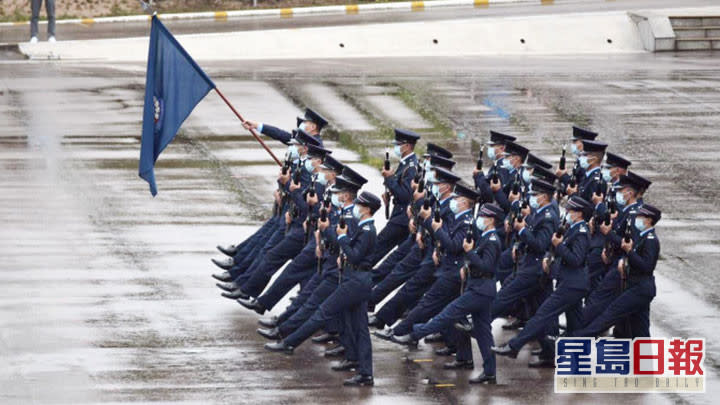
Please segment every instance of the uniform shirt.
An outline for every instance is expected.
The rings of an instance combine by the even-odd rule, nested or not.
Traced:
[[[435,274],[439,277],[455,279],[459,282],[459,274],[458,270],[464,263],[463,257],[464,251],[462,246],[467,232],[467,228],[472,225],[472,211],[468,209],[456,215],[453,219],[452,223],[447,227],[444,226],[438,229],[434,234],[443,252],[438,269]]]
[[[348,263],[358,268],[369,271],[373,266],[371,254],[374,251],[377,237],[373,218],[368,218],[358,223],[356,230],[350,237],[346,234],[339,236],[337,240],[342,252],[346,257]]]
[[[521,271],[532,273],[539,275],[542,273],[541,261],[550,246],[551,237],[557,228],[559,221],[549,203],[531,214],[526,219],[526,226],[517,234],[520,242],[519,252],[524,255],[519,263],[521,266]]]
[[[598,192],[605,193],[607,189],[606,183],[602,177],[601,169],[600,167],[596,167],[587,172],[578,186],[577,195],[581,197],[587,201],[592,203],[592,195]]]
[[[488,231],[483,232],[480,237],[476,240],[474,248],[465,254],[465,258],[469,273],[468,287],[479,294],[493,297],[496,293],[496,284],[494,276],[502,249],[502,244],[496,230],[493,229]],[[484,279],[478,278],[483,273],[494,277]]]
[[[384,179],[384,184],[390,192],[392,196],[393,208],[389,222],[394,224],[407,226],[408,220],[406,213],[407,206],[412,202],[412,196],[413,192],[411,184],[416,175],[418,162],[416,154],[412,153],[401,160],[393,175],[389,176]]]
[[[590,234],[588,226],[585,221],[578,221],[571,226],[564,236],[563,240],[555,249],[555,260],[553,264],[552,274],[556,277],[559,283],[558,287],[566,287],[587,290],[589,287],[589,282],[588,271],[585,263],[590,241]]]
[[[630,279],[641,277],[652,276],[659,257],[660,247],[659,239],[656,236],[654,227],[640,232],[637,240],[634,244],[632,250],[627,254],[629,267],[627,274]]]

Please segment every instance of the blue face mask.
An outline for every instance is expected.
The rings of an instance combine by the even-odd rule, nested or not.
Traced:
[[[393,150],[396,157],[401,158],[402,158],[402,156],[401,145],[395,145]]]
[[[304,162],[304,166],[305,170],[311,173],[314,171],[314,167],[311,159],[306,159]]]
[[[425,176],[425,181],[428,182],[434,182],[436,181],[435,176],[435,172],[432,170],[428,170],[430,171],[426,171]]]
[[[531,175],[528,168],[522,171],[522,177],[523,181],[527,184],[530,184],[531,180]]]
[[[589,161],[587,156],[580,156],[579,159],[579,164],[583,169],[587,169],[589,166]]]
[[[610,169],[606,168],[602,168],[601,171],[603,179],[606,182],[610,182],[612,179]]]
[[[637,217],[634,220],[634,226],[641,232],[645,230],[647,228],[644,221],[641,218]]]
[[[427,173],[428,170],[429,172],[431,167],[431,163],[430,159],[428,159],[424,161],[424,168]]]
[[[299,126],[298,128],[303,131],[307,132],[307,126],[306,122],[302,122]]]
[[[327,179],[325,175],[325,173],[321,172],[317,174],[316,181],[322,185],[324,185],[323,186],[327,184]]]
[[[618,204],[622,205],[626,205],[626,201],[624,197],[624,195],[621,191],[617,191],[616,194],[615,199]]]
[[[495,160],[496,158],[496,154],[494,146],[487,149],[487,155],[490,160]]]
[[[453,199],[449,202],[449,207],[451,211],[455,214],[458,214],[460,211],[457,200]]]
[[[339,197],[339,194],[335,193],[334,192],[331,196],[331,201],[332,205],[338,208],[339,208],[344,204],[340,201]]]
[[[437,184],[433,184],[431,188],[431,191],[432,195],[439,199],[440,194],[439,187]]]
[[[572,219],[571,215],[569,212],[565,214],[565,219],[567,223],[567,224],[571,225],[575,222]]]
[[[478,217],[475,222],[476,224],[477,229],[484,232],[487,228],[487,226],[485,223],[485,218],[483,217]]]
[[[288,152],[290,159],[295,160],[299,159],[299,153],[297,147],[297,145],[290,145],[288,148]]]
[[[538,209],[540,205],[539,204],[537,196],[533,195],[532,194],[529,198],[529,205],[534,209]]]
[[[362,217],[362,215],[359,209],[359,206],[355,205],[352,210],[353,217],[357,220],[360,220]]]
[[[570,149],[571,151],[574,155],[578,155],[580,152],[580,151],[575,143],[573,143],[570,145]]]
[[[505,158],[502,165],[505,169],[510,170],[514,168],[514,167],[510,162],[508,158]]]

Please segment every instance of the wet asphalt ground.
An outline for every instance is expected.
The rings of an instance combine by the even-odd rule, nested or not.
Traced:
[[[707,395],[554,395],[551,370],[527,369],[530,345],[514,360],[498,358],[498,387],[468,386],[469,371],[445,371],[429,344],[411,352],[391,343],[373,339],[376,386],[371,389],[342,389],[343,373],[332,372],[320,346],[307,342],[291,357],[264,352],[264,340],[255,333],[257,316],[221,297],[209,274],[217,270],[208,259],[220,256],[213,246],[243,240],[271,213],[270,198],[276,168],[215,94],[209,94],[186,122],[176,140],[161,156],[156,172],[160,194],[153,200],[137,172],[145,66],[132,64],[0,61],[0,303],[0,403],[210,402],[215,403],[544,403],[713,403],[718,389],[720,278],[715,270],[720,251],[718,132],[720,125],[720,69],[716,52],[580,57],[307,60],[209,63],[202,65],[244,116],[290,128],[304,104],[315,106],[334,123],[328,141],[338,158],[371,177],[370,190],[381,191],[376,158],[383,154],[392,126],[410,127],[456,152],[460,163],[456,171],[469,181],[476,151],[490,128],[513,134],[540,156],[556,161],[573,123],[595,129],[618,152],[633,160],[633,168],[654,181],[646,199],[665,211],[658,232],[663,249],[657,272],[658,294],[651,311],[653,335],[706,338]],[[496,342],[502,344],[514,334],[502,330],[503,319],[493,323]],[[278,314],[288,303],[288,296],[272,312]],[[427,382],[456,384],[439,388]],[[271,144],[279,155],[283,145]]]

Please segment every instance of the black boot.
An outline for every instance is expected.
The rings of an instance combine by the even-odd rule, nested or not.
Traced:
[[[497,383],[496,378],[497,377],[493,375],[491,376],[486,375],[483,373],[475,377],[470,378],[469,381],[470,384],[495,384]]]
[[[506,344],[499,347],[494,346],[492,347],[492,351],[498,355],[502,356],[506,356],[512,358],[516,358],[518,354],[518,351],[517,351],[507,344]]]
[[[226,298],[235,300],[240,299],[248,299],[251,297],[250,296],[246,294],[239,288],[235,290],[230,292],[224,292],[220,295]]]
[[[262,318],[258,320],[258,324],[261,326],[268,328],[273,328],[277,326],[278,326],[278,320],[277,316],[272,316],[268,318]]]
[[[279,328],[275,327],[276,328],[269,329],[259,328],[257,329],[257,333],[266,338],[272,340],[278,340],[282,339],[282,337],[280,333]]]
[[[236,290],[240,287],[239,285],[232,281],[230,282],[222,282],[216,283],[216,286],[221,289],[227,292],[232,292]]]
[[[368,319],[368,326],[377,328],[378,329],[383,329],[385,326],[384,322],[374,315],[370,315]]]
[[[444,348],[437,349],[434,351],[435,355],[442,356],[451,356],[455,354],[456,353],[456,349],[448,347],[442,347]]]
[[[264,306],[259,302],[255,299],[251,298],[248,299],[241,298],[237,299],[238,303],[246,308],[254,311],[260,315],[264,314],[266,310]]]
[[[443,342],[444,340],[441,333],[435,333],[429,335],[424,338],[424,342],[429,344],[430,343],[434,343]]]
[[[229,270],[234,264],[234,260],[231,258],[227,258],[223,260],[218,260],[214,258],[210,260],[220,268],[225,270]]]
[[[454,360],[454,361],[447,363],[446,362],[443,366],[444,369],[472,369],[474,368],[474,364],[472,360],[466,361],[458,360]]]
[[[350,361],[345,359],[338,363],[330,367],[334,371],[349,371],[357,368],[359,364],[355,361]]]
[[[334,333],[325,333],[318,336],[316,336],[311,339],[313,343],[320,344],[328,343],[332,342],[337,341],[338,337],[339,337],[338,334]]]
[[[462,332],[469,333],[472,331],[473,326],[472,322],[471,322],[467,320],[462,320],[455,323],[454,326],[455,329]]]
[[[386,328],[386,329],[378,331],[374,331],[372,334],[380,339],[390,341],[393,335],[393,330],[390,328]]]
[[[212,274],[212,277],[221,282],[231,282],[233,279],[232,275],[227,271],[224,271],[224,272]]]
[[[277,341],[279,342],[267,343],[263,346],[266,350],[276,352],[281,352],[286,354],[291,355],[293,354],[294,348],[293,346],[290,346],[284,343],[284,341]]]
[[[399,335],[392,335],[390,340],[395,343],[396,343],[411,347],[417,347],[418,343],[418,341],[412,338],[413,337],[409,334],[405,335],[397,336]]]
[[[372,376],[365,376],[358,374],[346,380],[343,383],[344,386],[374,386],[374,381]]]
[[[234,257],[237,252],[237,246],[235,245],[230,245],[226,247],[220,246],[222,245],[217,245],[217,249],[222,253],[230,257]]]
[[[341,345],[338,345],[334,347],[326,350],[325,349],[324,356],[325,357],[339,357],[343,356],[345,352],[345,348]]]

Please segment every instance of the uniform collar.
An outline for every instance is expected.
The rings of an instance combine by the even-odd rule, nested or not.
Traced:
[[[483,238],[487,235],[491,233],[496,233],[497,231],[496,229],[492,229],[490,230],[484,231],[481,236],[481,238]]]
[[[541,207],[537,209],[536,213],[538,214],[545,210],[547,208],[551,206],[552,205],[550,202],[549,204],[545,204],[547,205]]]
[[[373,222],[374,220],[373,218],[370,218],[366,219],[358,223],[358,227],[360,227],[364,224],[366,223]]]
[[[406,156],[402,158],[401,157],[401,162],[404,163],[408,161],[410,159],[415,156],[415,155],[414,151]]]
[[[646,235],[646,234],[652,231],[654,231],[654,227],[652,227],[643,231],[639,234],[642,237]]]
[[[570,229],[575,228],[577,225],[584,224],[587,222],[585,220],[581,220],[579,221],[578,221],[574,223],[570,226]]]
[[[625,206],[623,209],[623,212],[626,212],[631,208],[635,206],[639,205],[639,201],[637,201],[633,203]]]
[[[599,166],[587,172],[586,173],[586,178],[590,177],[592,174],[600,170],[601,170],[601,166]]]
[[[345,212],[347,211],[345,210],[352,210],[354,206],[354,204],[351,204],[347,206],[342,208],[342,211]]]
[[[467,209],[455,215],[455,219],[457,219],[463,215],[471,211],[469,210],[471,209]]]

